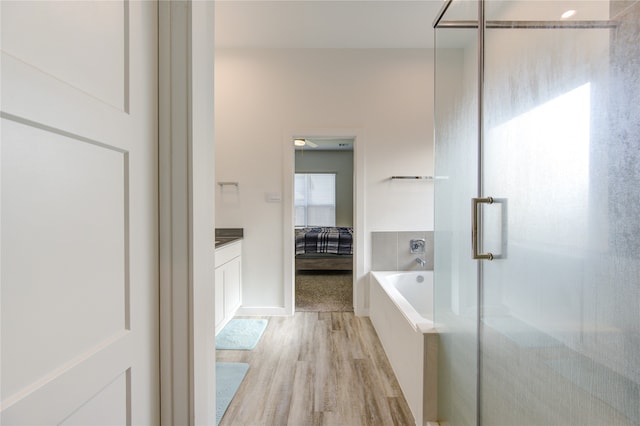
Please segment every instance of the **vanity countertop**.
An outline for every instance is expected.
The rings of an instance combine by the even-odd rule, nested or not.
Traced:
[[[215,228],[215,248],[217,249],[221,247],[239,240],[243,239],[243,228]]]

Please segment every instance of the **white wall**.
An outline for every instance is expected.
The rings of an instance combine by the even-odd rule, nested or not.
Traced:
[[[433,50],[424,49],[217,49],[215,66],[216,181],[239,181],[239,188],[216,186],[216,227],[244,227],[243,260],[243,306],[248,307],[279,307],[284,305],[283,262],[283,204],[266,202],[265,193],[283,192],[283,141],[289,129],[360,129],[356,143],[364,145],[365,181],[363,188],[365,203],[354,208],[364,210],[365,228],[364,265],[370,265],[370,233],[374,230],[433,230],[432,183],[425,181],[389,181],[391,175],[433,175],[433,131]]]

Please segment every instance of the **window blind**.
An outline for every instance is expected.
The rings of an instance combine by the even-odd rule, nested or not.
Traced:
[[[336,210],[335,183],[336,177],[336,173],[296,173],[294,186],[295,196],[295,227],[335,226]]]

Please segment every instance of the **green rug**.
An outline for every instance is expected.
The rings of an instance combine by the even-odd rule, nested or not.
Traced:
[[[216,362],[216,425],[219,424],[248,370],[249,365],[245,363],[234,363]]]
[[[251,350],[256,346],[266,327],[268,321],[265,319],[232,319],[220,332],[216,337],[216,350]]]

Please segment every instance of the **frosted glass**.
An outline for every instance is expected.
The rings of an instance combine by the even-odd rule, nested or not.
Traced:
[[[485,47],[483,195],[496,197],[500,202],[483,208],[484,249],[501,255],[496,260],[483,263],[480,341],[480,423],[488,425],[640,425],[640,244],[640,199],[637,182],[640,175],[639,137],[640,53],[640,4],[631,2],[616,18],[621,24],[615,29],[586,28],[576,29],[486,29]],[[558,21],[563,3],[510,1],[499,5],[487,1],[488,21],[537,19]],[[606,1],[570,3],[578,19],[609,20],[609,6]]]
[[[640,1],[524,1],[486,2],[482,111],[483,145],[478,153],[477,83],[480,70],[477,58],[477,29],[436,29],[435,179],[435,321],[440,334],[438,369],[438,418],[446,425],[640,425],[640,164]],[[494,196],[496,203],[481,206],[481,249],[495,254],[494,261],[472,261],[470,251],[470,199],[476,196]],[[442,21],[475,22],[476,1],[454,0]],[[569,8],[578,11],[571,20],[616,22],[615,28],[598,28],[591,24],[566,29],[560,15]],[[516,27],[530,21],[548,21],[537,29]],[[497,22],[517,21],[501,28]]]
[[[434,314],[439,334],[438,390],[438,417],[452,425],[470,425],[476,423],[477,379],[478,325],[477,263],[471,259],[469,245],[470,213],[470,199],[476,196],[478,167],[477,96],[477,54],[476,31],[467,29],[439,29],[436,33],[436,51],[435,118],[436,122],[435,147],[435,212],[434,293],[435,299]],[[455,1],[450,10],[460,16]]]

